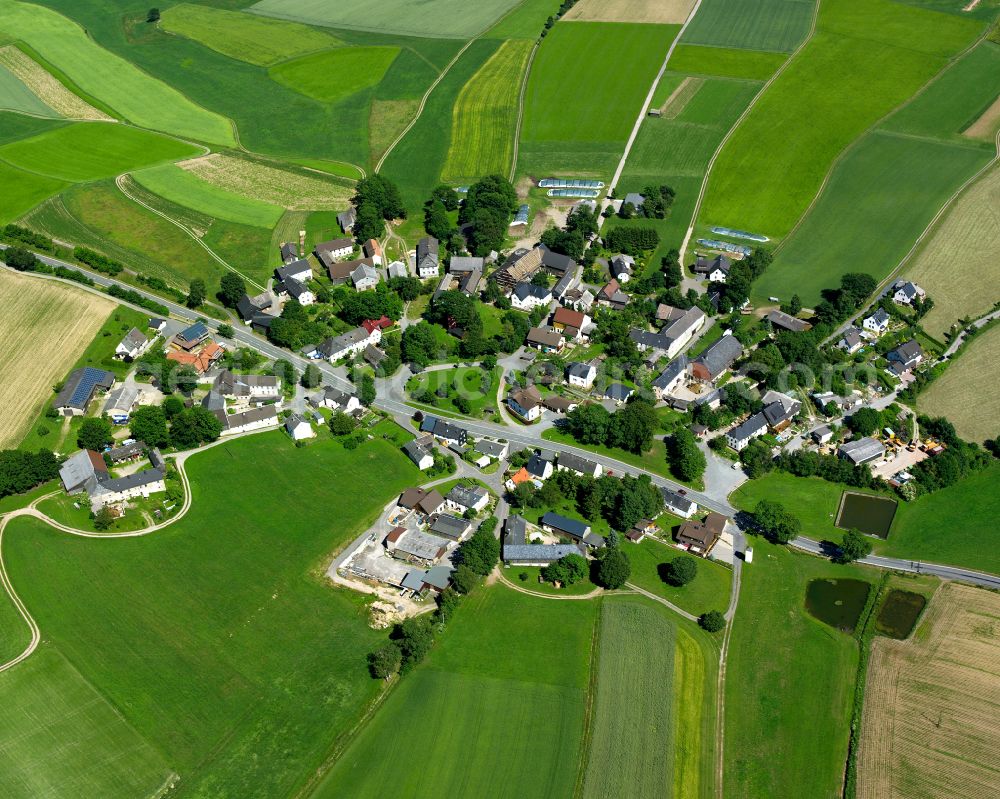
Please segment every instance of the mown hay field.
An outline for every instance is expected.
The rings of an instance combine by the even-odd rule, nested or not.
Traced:
[[[534,43],[526,40],[507,40],[463,88],[453,109],[451,140],[442,176],[447,181],[470,179],[493,173],[507,174],[510,168],[513,150],[518,101],[523,75]]]
[[[0,449],[16,446],[51,394],[52,385],[64,378],[114,308],[115,302],[62,284],[16,274],[3,268],[0,272],[0,296],[4,296],[5,308],[0,320],[0,401],[5,409],[0,426]]]
[[[0,109],[15,111],[38,116],[58,118],[58,114],[52,109],[40,100],[38,96],[27,87],[17,76],[0,61]],[[0,57],[2,57],[2,49],[0,49]]]
[[[182,3],[163,11],[160,25],[163,30],[194,40],[226,56],[260,66],[265,66],[337,46],[343,43],[331,34],[307,25],[240,12],[187,3]]]
[[[1000,166],[995,166],[962,194],[948,211],[930,237],[912,259],[907,267],[906,276],[925,289],[934,301],[934,306],[921,322],[930,335],[943,336],[961,317],[977,317],[990,310],[1000,298]]]
[[[0,196],[0,222],[5,224],[17,218],[47,198],[57,193],[68,185],[66,182],[28,172],[0,162],[0,185],[2,189]]]
[[[971,43],[983,28],[980,22],[885,0],[848,0],[820,6],[817,32],[771,84],[723,147],[710,175],[698,221],[705,225],[726,225],[780,239],[788,233],[811,204],[835,158],[866,129],[912,95],[946,65],[947,59]]]
[[[1000,746],[1000,688],[1000,597],[988,591],[947,582],[938,589],[916,632],[905,642],[876,637],[869,663],[858,762],[858,798],[863,799],[912,796],[946,796],[958,799],[979,799],[997,794],[996,752]]]
[[[939,378],[932,383],[919,397],[919,411],[932,416],[946,416],[955,426],[958,433],[964,438],[978,442],[1000,436],[1000,393],[996,390],[1000,383],[1000,327],[994,326],[974,338]]]
[[[808,34],[815,4],[809,0],[703,0],[697,13],[686,30],[683,39],[685,43],[722,47],[731,47],[770,51],[791,52]]]
[[[189,157],[198,152],[198,148],[175,139],[121,124],[93,122],[80,122],[42,133],[32,138],[7,144],[0,148],[0,160],[34,173],[68,181],[90,181],[114,176],[124,171]]]
[[[618,22],[655,23],[679,24],[684,22],[694,4],[694,0],[579,0],[563,18],[567,20]]]
[[[723,48],[680,44],[675,48],[669,63],[671,71],[700,75],[750,79],[764,81],[771,77],[787,59],[787,54],[734,48]]]
[[[370,47],[345,47],[312,54],[278,64],[269,69],[269,74],[274,80],[288,88],[324,103],[336,102],[379,83],[400,51],[398,47],[374,46]]]
[[[15,45],[8,45],[0,49],[0,63],[20,80],[30,92],[37,96],[44,107],[49,109],[57,115],[75,119],[106,120],[112,119],[106,114],[93,107],[68,89],[51,74]]]
[[[590,601],[556,601],[537,599],[497,585],[481,588],[466,599],[424,663],[408,674],[336,763],[314,794],[315,799],[349,796],[353,799],[374,799],[390,792],[408,796],[543,797],[572,798],[580,755],[591,664],[590,654],[599,603]],[[418,741],[420,746],[400,745],[400,741]]]
[[[410,0],[385,0],[375,5],[368,0],[340,0],[336,4],[325,0],[261,0],[249,8],[254,13],[328,27],[440,38],[468,38],[481,32],[518,4],[518,0],[479,0],[472,4],[464,0],[434,0],[430,2],[414,3]]]
[[[84,92],[94,97],[137,125],[199,140],[228,145],[235,144],[231,123],[225,118],[197,105],[175,89],[143,72],[130,63],[96,44],[81,27],[62,15],[41,6],[9,0],[0,1],[0,32],[25,42],[46,60],[62,71]]]

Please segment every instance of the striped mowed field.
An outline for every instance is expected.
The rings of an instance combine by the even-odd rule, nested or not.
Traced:
[[[17,445],[51,393],[51,386],[62,378],[90,343],[97,331],[115,307],[115,302],[62,284],[32,278],[1,269],[0,274],[0,296],[5,297],[5,312],[0,315],[0,340],[5,344],[0,350],[0,403],[7,409],[0,422],[0,448],[9,448]]]

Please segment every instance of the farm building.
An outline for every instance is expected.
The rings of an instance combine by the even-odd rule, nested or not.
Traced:
[[[57,412],[64,416],[84,415],[89,404],[98,391],[109,391],[115,383],[115,377],[113,373],[92,367],[83,367],[72,371],[53,402],[53,406]]]
[[[564,535],[578,540],[590,547],[601,547],[605,545],[604,537],[592,532],[590,526],[584,522],[566,517],[550,511],[544,514],[540,520],[540,526],[544,529],[555,534]]]
[[[107,415],[114,424],[122,425],[127,423],[133,410],[138,403],[140,395],[139,389],[131,385],[123,385],[108,394],[102,412]]]
[[[539,179],[538,185],[540,188],[563,189],[572,188],[595,189],[602,189],[606,185],[602,181],[582,179],[550,178]]]
[[[425,470],[434,465],[433,437],[429,434],[418,438],[405,443],[403,446],[403,451],[420,470]]]
[[[885,450],[881,442],[871,437],[866,437],[847,442],[842,445],[837,453],[843,458],[850,461],[855,465],[863,465],[882,457]]]
[[[725,334],[719,340],[715,342],[691,363],[691,372],[693,377],[703,382],[712,382],[724,373],[743,354],[743,346],[735,337],[729,334]]]
[[[413,510],[426,516],[438,513],[444,508],[444,497],[434,489],[425,489],[417,487],[408,489],[401,494],[398,504],[402,509]]]
[[[802,320],[796,318],[780,310],[771,310],[765,317],[774,327],[793,332],[803,332],[811,328],[810,324]]]

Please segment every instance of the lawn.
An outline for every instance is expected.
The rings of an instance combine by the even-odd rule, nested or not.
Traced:
[[[502,368],[497,366],[489,375],[477,366],[443,370],[429,371],[414,377],[407,383],[407,391],[413,401],[425,390],[436,391],[443,386],[447,386],[450,392],[448,397],[436,399],[434,406],[444,411],[476,418],[482,418],[484,407],[496,407],[496,392]],[[463,414],[455,404],[455,398],[465,397],[469,403],[468,414]]]
[[[810,27],[814,6],[810,0],[704,0],[685,32],[683,43],[723,47],[790,52],[807,36]]]
[[[968,45],[981,30],[981,23],[885,0],[846,0],[820,6],[817,32],[765,92],[722,149],[710,175],[699,221],[706,225],[725,225],[778,238],[785,236],[809,206],[836,157],[866,129],[913,94],[946,65],[947,58]]]
[[[234,222],[269,229],[277,224],[284,211],[280,206],[249,198],[221,188],[199,178],[190,171],[171,164],[159,166],[135,172],[132,177],[144,188],[170,201],[187,207],[209,216]]]
[[[929,333],[941,337],[957,320],[967,316],[975,318],[989,311],[1000,298],[1000,224],[997,220],[996,208],[1000,207],[1000,167],[994,166],[960,196],[907,265],[905,276],[924,288],[934,300],[934,307],[920,322]],[[956,285],[963,289],[956,292]]]
[[[524,120],[521,135],[519,172],[541,178],[551,172],[608,176],[621,152],[650,86],[679,27],[669,25],[584,22],[559,22],[550,32],[536,54],[526,88]]]
[[[0,223],[5,224],[12,221],[69,185],[63,181],[18,169],[0,161],[0,185],[4,186],[0,199]]]
[[[461,0],[434,0],[430,3],[413,3],[406,0],[386,0],[374,7],[365,0],[342,0],[334,4],[326,0],[260,0],[249,9],[254,13],[329,27],[441,38],[454,38],[467,39],[483,31],[504,14],[517,5],[517,0],[483,0],[471,5]]]
[[[152,77],[132,64],[101,47],[81,27],[62,15],[34,4],[4,0],[0,5],[0,31],[25,42],[60,70],[82,90],[95,97],[130,121],[138,125],[178,135],[225,145],[233,145],[235,141],[230,121],[197,105],[176,89]]]
[[[340,45],[340,40],[325,32],[306,25],[239,12],[186,3],[182,3],[163,11],[160,26],[166,31],[192,39],[224,55],[253,64],[265,66]]]
[[[18,78],[12,72],[0,64],[0,108],[48,117],[59,117],[57,113],[47,105]]]
[[[787,59],[786,54],[736,48],[723,48],[681,44],[675,50],[671,57],[669,64],[671,70],[688,74],[750,79],[764,81],[771,77],[774,73]]]
[[[192,156],[199,151],[191,145],[157,134],[119,124],[92,122],[82,122],[48,131],[28,139],[7,144],[0,148],[0,159],[28,171],[58,179],[70,181],[85,181],[111,177],[125,171]]]
[[[533,598],[499,585],[480,589],[466,600],[424,663],[403,680],[374,717],[343,754],[313,795],[316,799],[348,796],[357,799],[395,794],[407,796],[544,797],[572,797],[581,753],[590,670],[590,656],[599,603],[590,601],[560,602]],[[407,740],[421,745],[400,745]]]
[[[754,562],[743,570],[741,596],[731,637],[727,666],[725,722],[726,726],[725,795],[733,797],[762,796],[841,796],[858,656],[856,640],[809,616],[804,607],[806,584],[812,578],[858,578],[874,581],[876,572],[856,566],[842,566],[753,539]]]
[[[156,749],[192,795],[267,796],[288,795],[325,759],[338,737],[351,727],[380,686],[367,675],[363,654],[386,634],[367,628],[362,596],[330,587],[321,576],[332,553],[376,517],[387,498],[413,482],[417,473],[393,443],[377,438],[352,451],[325,437],[297,450],[280,431],[234,440],[188,461],[195,502],[185,519],[151,537],[100,542],[64,536],[34,520],[17,520],[6,531],[4,556],[14,584],[43,629],[45,640],[116,709],[138,737]],[[99,742],[83,735],[60,739],[59,747],[35,747],[35,756],[50,774],[105,755]],[[44,694],[64,690],[64,680],[34,681],[32,695],[2,691],[5,707],[17,698],[26,708],[5,739],[17,739],[36,727],[31,718],[47,710]],[[371,468],[378,463],[379,488],[361,494],[336,490],[339,479]],[[287,497],[304,495],[316,501],[288,502]],[[37,796],[30,788],[5,795]],[[79,741],[77,748],[65,748],[65,740]],[[136,795],[124,786],[117,795]]]
[[[991,159],[989,151],[975,147],[879,131],[868,134],[837,164],[817,201],[792,234],[784,241],[767,272],[753,286],[752,300],[762,302],[772,295],[787,301],[796,292],[807,308],[820,300],[823,289],[836,287],[843,273],[863,271],[880,281],[900,264],[920,234],[961,184]],[[900,215],[899,207],[905,207],[908,213]]]
[[[994,326],[971,341],[959,357],[954,359],[945,372],[920,395],[918,402],[920,412],[933,416],[945,416],[954,424],[959,435],[968,440],[979,442],[996,438],[1000,433],[1000,393],[995,390],[1000,383],[1000,326]]]
[[[730,568],[710,560],[692,556],[697,566],[697,575],[691,583],[681,587],[676,587],[664,582],[659,573],[659,566],[687,554],[657,539],[648,538],[639,544],[624,547],[632,563],[631,582],[666,599],[681,608],[695,615],[712,610],[724,611],[728,606],[732,576]],[[681,520],[662,515],[657,521],[664,529],[665,537],[671,534],[667,525]]]
[[[378,83],[399,53],[399,47],[345,47],[318,53],[283,62],[270,68],[269,73],[274,80],[293,90],[325,103],[333,103]]]
[[[521,566],[511,566],[505,570],[505,575],[508,580],[516,585],[521,586],[531,591],[558,596],[575,596],[588,594],[598,588],[588,578],[567,586],[557,587],[552,583],[544,581],[541,575],[543,567]],[[521,579],[522,574],[526,575],[525,579]]]
[[[0,271],[0,292],[5,298],[4,312],[0,317],[0,340],[5,344],[0,350],[0,399],[6,409],[0,429],[0,449],[16,446],[24,436],[32,422],[52,396],[51,386],[62,379],[115,307],[114,302],[62,284],[30,278],[4,269]]]
[[[443,179],[450,182],[473,179],[489,174],[508,174],[511,164],[521,80],[534,43],[526,40],[511,40],[505,42],[463,88],[453,109],[451,141],[443,173]]]

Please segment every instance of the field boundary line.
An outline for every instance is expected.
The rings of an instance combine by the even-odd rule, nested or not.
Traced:
[[[632,148],[637,137],[657,87],[667,69],[669,60],[684,33],[700,7],[702,0],[696,0],[686,19],[672,40],[661,65],[644,99],[637,118],[627,141],[623,152],[609,185],[609,189],[613,189],[617,186],[625,167]]]
[[[180,222],[133,195],[125,188],[124,181],[126,177],[131,177],[130,173],[123,173],[115,178],[115,183],[120,192],[130,200],[181,229],[203,248],[210,256],[226,269],[238,275],[255,288],[265,291],[266,287],[241,272],[224,260],[188,228]]]
[[[665,599],[632,583],[627,582],[626,585],[636,593],[659,603],[667,607],[684,618],[697,623],[698,617],[684,610]]]
[[[534,59],[541,43],[536,40],[527,62],[523,75],[518,100],[518,111],[514,134],[512,160],[508,180],[513,183],[515,178],[519,156],[519,142],[522,128],[524,112],[524,101],[526,93],[526,89]]]
[[[809,30],[801,43],[790,53],[788,57],[769,79],[765,81],[748,105],[732,125],[724,136],[707,164],[702,182],[692,213],[689,225],[679,251],[679,258],[683,267],[684,257],[691,238],[693,234],[713,168],[723,148],[754,107],[760,98],[775,80],[780,77],[815,35],[818,20],[820,0],[815,0],[812,18]]]
[[[586,765],[589,758],[592,735],[592,723],[594,700],[597,692],[599,647],[603,617],[603,603],[599,603],[593,628],[590,655],[590,670],[584,716],[583,733],[577,765],[577,774],[573,794],[574,799],[582,799],[586,776]]]

